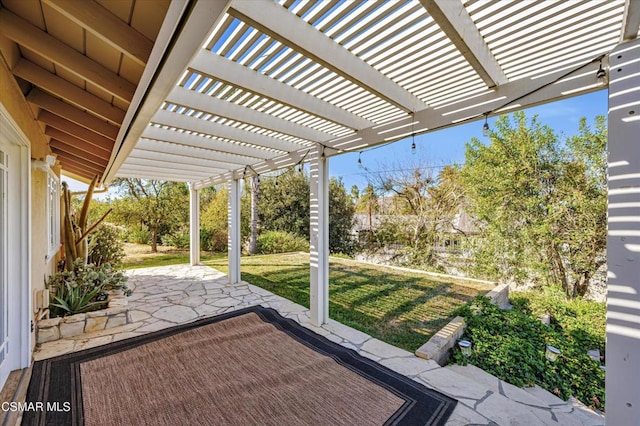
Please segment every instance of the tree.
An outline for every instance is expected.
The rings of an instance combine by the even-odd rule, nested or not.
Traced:
[[[604,118],[598,116],[594,131],[582,119],[578,135],[561,143],[552,129],[539,123],[535,115],[529,122],[522,111],[510,116],[503,116],[497,121],[488,147],[475,138],[467,145],[465,166],[461,172],[471,208],[482,225],[483,237],[473,250],[475,271],[491,278],[503,278],[520,282],[533,280],[561,285],[567,295],[573,297],[585,295],[592,276],[603,263],[606,238],[606,131]]]
[[[135,223],[141,223],[148,227],[151,234],[151,252],[157,252],[158,237],[162,233],[168,233],[188,223],[189,210],[188,191],[187,186],[183,183],[133,178],[117,178],[111,186],[118,188],[121,198],[114,201],[114,214],[122,222],[128,225]]]
[[[213,187],[208,191],[207,204],[203,206],[203,211],[201,217],[201,234],[202,246],[204,250],[219,252],[225,251],[227,247],[228,225],[228,191],[226,187],[218,188]]]
[[[436,178],[432,174],[432,168],[425,162],[413,164],[410,168],[398,167],[391,171],[372,174],[377,182],[377,191],[390,195],[396,206],[397,215],[387,215],[377,232],[378,239],[384,244],[392,244],[399,243],[403,245],[401,252],[409,256],[409,262],[415,265],[433,269],[443,269],[443,260],[436,249],[437,243],[442,233],[451,231],[454,216],[461,210],[463,193],[458,175],[458,169],[454,167],[445,167]],[[370,193],[368,204],[375,201],[372,189],[368,189],[365,194]]]
[[[309,240],[310,226],[310,186],[308,174],[289,170],[273,178],[262,180],[260,189],[261,193],[258,203],[259,207],[259,218],[262,230],[289,232]],[[331,178],[329,186],[329,246],[331,252],[351,253],[354,249],[353,240],[350,234],[353,223],[354,208],[353,201],[341,181]]]
[[[368,183],[363,192],[357,200],[356,211],[368,214],[368,223],[369,227],[368,234],[368,241],[369,249],[372,248],[374,232],[373,226],[373,215],[379,213],[379,198],[376,189],[372,183]]]
[[[354,240],[351,234],[353,226],[353,218],[355,211],[355,205],[353,200],[349,194],[347,194],[345,187],[342,181],[331,177],[329,184],[329,249],[331,253],[337,253],[352,254],[355,248]]]

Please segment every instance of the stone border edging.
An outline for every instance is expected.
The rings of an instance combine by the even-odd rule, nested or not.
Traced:
[[[40,344],[87,333],[94,332],[129,324],[128,307],[128,302],[122,291],[118,290],[110,292],[107,300],[108,304],[106,309],[62,317],[41,320],[36,323],[36,343]]]
[[[415,351],[415,355],[421,358],[434,360],[441,366],[446,365],[449,357],[449,350],[454,347],[457,341],[462,335],[466,326],[464,318],[457,316],[435,334],[423,345]],[[507,284],[502,284],[488,292],[485,296],[490,299],[492,303],[503,309],[509,306],[509,288]]]

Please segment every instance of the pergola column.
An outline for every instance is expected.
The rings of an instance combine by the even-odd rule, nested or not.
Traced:
[[[240,270],[241,241],[240,226],[240,180],[234,179],[229,182],[229,196],[228,219],[228,278],[230,284],[234,284],[239,283],[241,279]]]
[[[190,262],[191,266],[200,264],[200,213],[199,190],[195,189],[192,184],[189,184],[190,194]]]
[[[618,46],[610,55],[608,135],[609,169],[607,261],[608,267],[607,300],[606,390],[606,420],[608,425],[637,425],[640,418],[640,102],[640,39]]]
[[[329,315],[329,265],[328,261],[329,249],[329,204],[328,189],[329,185],[328,172],[328,162],[322,153],[323,147],[318,145],[310,159],[310,287],[310,307],[312,324],[319,326],[327,322]]]

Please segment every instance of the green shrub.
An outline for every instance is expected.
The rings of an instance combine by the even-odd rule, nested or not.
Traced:
[[[190,236],[189,232],[181,229],[172,233],[163,235],[161,239],[162,245],[175,247],[181,249],[189,248],[190,244]]]
[[[213,252],[226,252],[227,246],[228,236],[226,230],[221,230],[201,229],[200,235],[201,243],[201,248],[206,251]]]
[[[582,300],[578,301],[559,298],[553,293],[531,293],[516,293],[512,298],[514,307],[510,310],[501,310],[484,297],[476,298],[472,304],[460,308],[457,313],[465,318],[467,325],[463,338],[473,342],[472,353],[468,359],[464,357],[457,346],[452,350],[454,362],[462,364],[471,363],[501,379],[520,387],[538,385],[566,400],[572,395],[592,408],[603,410],[605,402],[604,385],[605,372],[599,367],[600,363],[591,359],[586,352],[591,349],[598,349],[604,354],[604,327],[605,317],[604,304]],[[555,364],[544,358],[547,344],[559,348],[562,352]],[[547,312],[552,316],[551,324],[547,327],[538,319],[538,315]]]
[[[115,266],[121,262],[125,255],[123,244],[121,237],[121,233],[116,226],[108,223],[102,223],[96,227],[94,231],[89,237],[89,252],[88,263],[98,266],[108,263]]]
[[[122,272],[114,270],[108,263],[98,266],[90,264],[84,265],[81,259],[75,259],[73,270],[56,273],[52,275],[45,281],[45,285],[52,293],[52,300],[49,306],[51,317],[65,316],[97,310],[104,308],[107,304],[108,290],[123,290],[126,294],[130,294],[130,290],[125,285],[127,278]]]
[[[142,244],[149,244],[151,241],[152,234],[146,225],[140,224],[136,224],[127,229],[126,236],[127,241],[131,243]]]
[[[266,231],[258,236],[257,241],[257,252],[260,254],[269,254],[300,251],[309,251],[309,243],[303,238],[288,232],[278,231]]]

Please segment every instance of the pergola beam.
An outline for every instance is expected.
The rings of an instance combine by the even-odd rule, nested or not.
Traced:
[[[489,88],[504,84],[508,81],[507,77],[466,10],[464,5],[461,1],[441,0],[420,0],[423,6],[480,77],[486,83]]]
[[[297,124],[287,120],[272,116],[256,110],[248,108],[179,86],[176,86],[167,99],[167,102],[193,109],[214,114],[223,117],[292,136],[311,141],[322,142],[327,141],[333,138],[331,134],[315,130],[311,128]]]
[[[255,145],[256,147],[243,146],[241,150],[235,153],[242,153],[244,149],[250,155],[266,159],[276,154],[257,147],[264,147],[286,152],[294,151],[300,149],[302,145],[238,128],[217,123],[205,120],[184,114],[181,114],[165,110],[161,110],[153,117],[152,122],[178,128],[185,129],[218,137]],[[233,150],[233,145],[229,147]]]
[[[12,70],[13,74],[79,107],[88,110],[110,122],[120,126],[124,118],[125,112],[94,95],[55,75],[25,59],[21,58]]]
[[[216,172],[220,173],[226,171],[223,169],[218,169],[211,167],[203,166],[192,164],[183,164],[172,162],[164,162],[158,165],[158,161],[144,158],[130,156],[127,162],[127,165],[134,166],[141,166],[152,167],[161,170],[173,170],[189,172],[208,173]]]
[[[27,101],[76,124],[93,131],[112,140],[116,139],[119,128],[113,125],[77,108],[54,97],[36,88],[32,90],[27,96]]]
[[[198,156],[199,152],[191,153],[185,150],[181,150],[182,154],[175,154],[162,151],[156,151],[137,148],[130,153],[129,159],[139,159],[152,160],[166,162],[171,162],[175,164],[181,164],[186,168],[192,165],[207,167],[212,170],[219,170],[223,173],[229,170],[229,163],[225,163],[212,160]]]
[[[320,64],[339,75],[401,109],[408,113],[427,107],[421,100],[403,88],[339,44],[335,42],[288,10],[275,2],[265,2],[256,7],[251,2],[235,0],[230,7],[229,14],[247,23],[276,40]]]
[[[226,164],[228,170],[229,169],[244,167],[247,163],[238,161],[232,161],[227,157],[221,158],[218,152],[207,149],[186,145],[162,141],[153,140],[142,137],[136,146],[136,150],[143,149],[141,150],[158,152],[187,157],[196,157],[215,161],[221,164]]]
[[[634,40],[638,37],[638,33],[640,26],[640,3],[636,0],[626,0],[620,40],[622,42]]]
[[[247,164],[271,157],[268,154],[259,158],[255,152],[253,156],[245,153],[250,150],[244,150],[242,146],[219,140],[211,139],[192,134],[183,133],[158,127],[151,126],[143,133],[142,137],[152,139],[205,149],[215,153],[221,161],[227,161],[242,164]]]
[[[145,66],[151,52],[153,45],[152,41],[110,12],[92,0],[79,1],[75,0],[43,0],[43,2],[100,39],[115,49],[120,51],[128,57],[139,64]]]
[[[20,45],[36,53],[46,59],[64,68],[76,76],[92,83],[128,104],[132,99],[135,88],[133,84],[84,55],[16,15],[5,9],[0,9],[0,33]]]
[[[199,73],[249,91],[329,121],[351,129],[361,129],[374,125],[370,121],[281,82],[242,65],[206,50],[201,49],[189,65],[190,68]]]
[[[409,136],[414,131],[419,134],[447,128],[468,120],[481,119],[486,111],[491,111],[491,115],[499,113],[509,108],[503,106],[512,104],[519,105],[523,104],[532,105],[553,101],[568,96],[565,94],[579,95],[602,88],[594,77],[600,63],[593,61],[573,72],[559,71],[541,78],[522,79],[499,86],[471,99],[453,103],[436,109],[429,108],[416,112],[415,116],[401,119],[379,126],[372,127],[333,140],[326,143],[325,157],[330,157],[348,151],[400,139]],[[229,177],[225,174],[211,177],[195,184],[199,188],[224,183]],[[251,166],[259,173],[285,167],[268,160]],[[309,150],[300,150],[281,160],[281,164],[294,164]],[[232,173],[239,173],[238,169]]]

